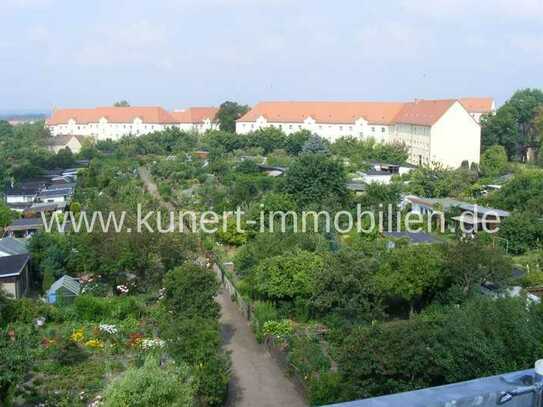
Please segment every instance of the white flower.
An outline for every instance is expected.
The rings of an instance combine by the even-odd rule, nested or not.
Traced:
[[[141,342],[141,346],[143,350],[149,350],[155,348],[162,348],[165,346],[165,342],[159,338],[154,338],[156,339],[145,339]]]
[[[46,318],[44,317],[40,317],[36,319],[35,324],[37,327],[41,327],[44,326],[45,322],[46,322]]]
[[[123,294],[125,294],[129,292],[129,288],[125,285],[117,285],[116,287],[117,291]]]
[[[99,330],[102,332],[107,333],[113,335],[118,333],[118,330],[116,326],[114,325],[104,324],[100,324],[99,326]]]

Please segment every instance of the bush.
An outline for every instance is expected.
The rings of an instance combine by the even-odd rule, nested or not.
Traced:
[[[76,313],[71,317],[83,321],[92,321],[96,322],[105,321],[110,319],[119,320],[124,320],[130,318],[134,318],[138,319],[142,317],[145,310],[142,304],[134,297],[97,297],[90,295],[82,295],[75,298],[72,310]],[[66,308],[66,313],[70,312],[70,308]]]
[[[83,362],[88,359],[89,355],[81,346],[76,343],[72,341],[63,341],[54,348],[51,353],[52,358],[58,363],[62,366],[70,366],[82,363]]]
[[[74,303],[74,307],[77,315],[81,320],[86,321],[100,321],[108,318],[110,314],[110,308],[108,307],[107,300],[102,298],[95,297],[88,295],[81,295],[75,299]]]
[[[257,341],[261,343],[264,337],[263,332],[264,324],[269,321],[274,321],[278,320],[279,316],[277,310],[271,302],[256,302],[254,311],[253,316],[252,325],[255,332]]]
[[[223,406],[228,394],[228,384],[230,380],[230,359],[226,354],[216,353],[195,367],[194,371],[196,386],[196,395],[201,400],[203,405],[208,406]]]
[[[214,298],[219,288],[219,284],[214,273],[197,265],[189,263],[183,265],[167,273],[164,280],[164,286],[166,289],[163,303],[166,309],[175,314],[178,318],[187,317],[198,316],[210,318],[218,318],[219,312],[219,305],[215,302]]]
[[[158,407],[186,407],[193,406],[193,399],[194,391],[192,382],[187,367],[180,368],[169,364],[164,367],[160,367],[158,359],[149,357],[142,368],[129,368],[124,375],[110,384],[107,388],[104,395],[104,407],[135,406],[147,407],[151,406]]]
[[[261,333],[265,336],[272,336],[281,340],[287,340],[294,332],[294,328],[292,322],[289,320],[284,320],[280,321],[269,321],[265,322]]]
[[[26,298],[16,300],[9,300],[5,306],[5,318],[4,323],[11,322],[16,322],[31,323],[38,318],[43,317],[48,321],[62,322],[64,319],[64,315],[61,309],[51,305],[38,301]]]
[[[309,391],[309,397],[310,405],[315,406],[325,405],[345,401],[347,399],[342,398],[341,389],[341,375],[335,372],[325,372],[316,377],[315,377],[310,380]]]
[[[302,336],[293,336],[289,342],[289,361],[305,379],[306,381],[310,381],[312,377],[328,372],[331,367],[330,359],[324,354],[318,337]]]

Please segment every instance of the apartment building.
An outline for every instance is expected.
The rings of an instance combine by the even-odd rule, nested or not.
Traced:
[[[217,108],[192,108],[170,112],[160,107],[99,107],[86,109],[59,109],[54,111],[52,115],[46,122],[52,136],[69,135],[92,137],[96,140],[118,140],[124,136],[131,135],[137,136],[176,127],[185,130],[204,132],[209,129],[218,127],[215,117],[217,112]]]
[[[371,139],[385,143],[403,143],[408,147],[409,155],[408,161],[412,164],[419,165],[437,162],[449,167],[458,168],[463,161],[478,163],[480,156],[480,126],[470,111],[457,99],[444,100],[417,100],[405,103],[401,102],[265,102],[259,103],[236,122],[236,133],[247,134],[260,128],[273,127],[283,130],[287,134],[306,129],[332,142],[342,137],[353,137],[364,140]]]

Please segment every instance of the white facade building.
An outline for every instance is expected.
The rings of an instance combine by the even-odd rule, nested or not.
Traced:
[[[86,136],[98,140],[118,140],[124,136],[132,135],[137,136],[176,127],[185,130],[204,132],[217,126],[215,119],[217,108],[192,108],[182,111],[178,111],[171,113],[160,107],[99,107],[88,109],[63,109],[55,110],[52,116],[47,120],[46,125],[50,131],[52,136],[67,135]]]
[[[236,133],[247,134],[266,127],[276,127],[289,134],[306,129],[332,142],[342,137],[352,137],[363,140],[371,139],[386,143],[401,143],[407,146],[409,154],[408,162],[415,165],[430,164],[436,162],[448,167],[458,168],[465,160],[471,163],[479,163],[480,155],[480,126],[462,103],[455,99],[446,100],[417,100],[405,103],[390,102],[266,102],[260,103],[236,122]]]

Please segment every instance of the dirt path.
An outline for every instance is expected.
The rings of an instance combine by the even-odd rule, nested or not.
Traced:
[[[242,316],[237,307],[230,298],[227,292],[223,290],[217,299],[222,308],[221,317],[221,327],[225,349],[231,351],[233,376],[230,385],[228,407],[274,407],[278,406],[287,407],[301,407],[306,405],[302,397],[297,391],[291,381],[286,377],[277,364],[271,357],[263,345],[258,344],[252,331],[246,319]]]
[[[229,399],[226,407],[301,407],[306,406],[302,396],[298,393],[293,384],[283,373],[279,367],[271,357],[263,345],[258,344],[248,322],[242,315],[227,293],[223,289],[216,301],[221,305],[221,330],[224,348],[231,352],[232,366],[232,377],[229,388]],[[158,200],[162,206],[170,210],[176,210],[171,203],[163,201],[153,180],[148,170],[143,167],[139,167],[138,172],[148,193]]]
[[[148,193],[152,195],[155,199],[159,201],[160,205],[166,208],[171,211],[175,210],[174,206],[169,202],[164,201],[160,195],[158,188],[153,179],[148,169],[144,167],[138,167],[138,173],[141,179],[144,184],[144,186]]]

